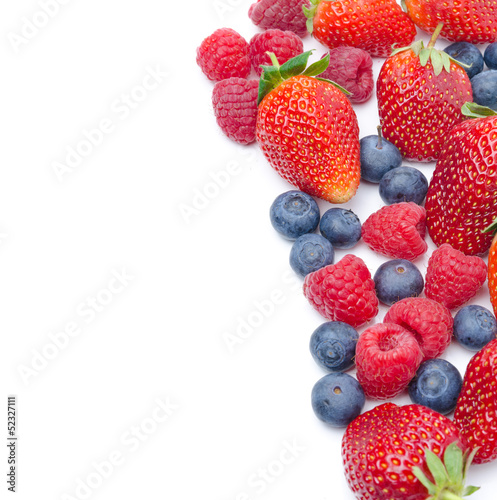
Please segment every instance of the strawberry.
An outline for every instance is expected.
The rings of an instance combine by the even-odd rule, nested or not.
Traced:
[[[464,119],[461,108],[466,101],[472,101],[472,90],[471,83],[464,69],[453,61],[447,53],[433,49],[438,34],[436,30],[426,49],[421,39],[410,46],[396,49],[384,63],[380,71],[377,83],[377,96],[380,121],[385,138],[396,146],[407,160],[432,161],[437,159],[450,130]]]
[[[280,65],[272,53],[273,66],[264,66],[259,88],[259,105],[256,132],[256,138],[267,160],[282,177],[306,193],[334,203],[346,203],[355,193],[360,181],[359,132],[357,118],[351,105],[344,93],[331,82],[313,77],[323,72],[328,65],[329,56],[306,68],[310,50]]]
[[[405,45],[412,43],[416,35],[416,29],[414,24],[402,10],[395,0],[310,0],[310,7],[303,6],[304,12],[308,19],[307,24],[308,29],[319,42],[330,48],[342,46],[351,46],[366,50],[371,56],[386,57],[390,55],[394,43]]]
[[[493,308],[495,314],[497,315],[497,231],[491,243],[488,258],[488,283],[490,298]],[[493,232],[497,230],[497,220],[489,227],[489,231]]]
[[[427,229],[436,246],[446,243],[468,255],[477,255],[485,253],[488,249],[492,240],[492,234],[482,232],[497,216],[497,171],[494,167],[497,163],[497,113],[487,108],[469,102],[462,107],[463,114],[473,118],[454,127],[448,136],[447,141],[443,147],[428,189],[425,205],[427,216]]]

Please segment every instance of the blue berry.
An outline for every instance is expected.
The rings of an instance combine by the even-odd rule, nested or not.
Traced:
[[[290,265],[295,272],[302,277],[321,268],[333,263],[334,259],[334,250],[332,245],[327,239],[320,235],[316,234],[304,234],[295,240],[290,253]]]
[[[455,408],[460,391],[462,387],[462,376],[454,365],[443,359],[435,358],[423,362],[418,369],[415,376],[411,381],[408,387],[409,396],[413,402],[427,407],[444,415],[448,414]]]
[[[404,298],[411,297],[416,297],[420,295],[424,287],[424,281],[422,275],[416,266],[408,260],[402,259],[395,259],[386,262],[379,266],[373,278],[378,299],[383,303],[389,306],[398,301]]]
[[[313,410],[319,419],[335,427],[345,427],[362,412],[365,402],[365,397],[364,392],[358,381],[350,375],[343,373],[330,373],[319,380],[313,387],[311,398]]]
[[[469,78],[471,78],[483,70],[484,60],[480,50],[474,45],[468,42],[455,42],[445,48],[444,51],[454,59],[470,67],[469,68],[463,67]]]
[[[274,201],[270,208],[270,218],[273,228],[286,238],[293,240],[304,234],[311,233],[316,229],[319,223],[320,215],[319,208],[315,200],[309,195],[301,191],[293,190],[280,194]]]
[[[474,351],[478,351],[497,336],[497,323],[493,314],[487,308],[477,305],[471,305],[461,308],[454,317],[453,333],[456,340],[462,345],[468,349]]]
[[[489,70],[480,73],[471,79],[473,94],[473,101],[478,104],[488,107],[494,110],[497,110],[497,70]]]
[[[497,42],[492,42],[494,43],[489,44],[485,50],[484,55],[484,59],[485,63],[489,69],[497,69]]]
[[[425,198],[428,190],[428,181],[425,175],[419,170],[415,168],[407,166],[401,166],[388,171],[382,178],[379,184],[379,194],[383,201],[388,205],[401,202],[413,202],[421,206]]]
[[[361,237],[361,222],[355,213],[350,210],[339,208],[331,208],[324,213],[321,219],[319,227],[321,233],[326,239],[330,241],[335,248],[346,249],[353,247],[358,242]]]
[[[364,137],[360,141],[360,154],[361,176],[364,180],[375,183],[379,183],[384,174],[390,170],[401,165],[402,157],[397,147],[387,140],[381,137],[381,127],[378,127],[378,135],[372,135]]]
[[[357,341],[359,336],[357,331],[353,327],[343,322],[335,321],[331,321],[321,324],[313,333],[310,340],[310,351],[315,361],[321,366],[327,370],[333,372],[343,372],[354,366],[355,353]]]

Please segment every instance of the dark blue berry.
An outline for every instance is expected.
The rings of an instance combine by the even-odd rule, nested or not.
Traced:
[[[468,42],[455,42],[445,48],[444,51],[454,59],[468,66],[463,68],[467,73],[469,78],[471,78],[483,70],[484,60],[480,50],[474,45]]]
[[[335,427],[345,427],[362,412],[365,402],[365,397],[364,392],[358,381],[350,375],[343,373],[330,373],[319,380],[313,387],[311,398],[313,410],[319,419]]]
[[[456,367],[444,359],[437,358],[428,360],[422,363],[418,369],[415,376],[411,381],[408,387],[409,396],[414,403],[425,406],[444,415],[449,413],[455,408],[460,391],[462,387],[462,377]]]
[[[350,210],[339,208],[331,208],[324,213],[321,219],[319,227],[322,235],[331,242],[335,248],[346,249],[353,247],[358,242],[361,237],[361,222],[355,213]]]
[[[497,69],[497,42],[492,42],[494,43],[489,44],[485,50],[484,55],[484,59],[485,63],[489,69]]]
[[[471,305],[461,308],[454,317],[453,333],[456,340],[462,345],[468,349],[474,351],[478,351],[497,336],[497,323],[493,314],[487,308],[477,305]]]
[[[480,73],[471,79],[473,94],[473,101],[478,104],[488,107],[494,110],[497,110],[497,70],[489,70]]]
[[[386,305],[390,305],[406,297],[416,297],[420,295],[424,287],[424,281],[420,272],[416,266],[408,260],[402,259],[395,259],[386,262],[379,266],[373,278],[378,299]]]
[[[401,202],[413,202],[421,206],[425,198],[428,190],[428,181],[425,175],[419,170],[415,168],[407,166],[400,166],[389,171],[384,175],[379,184],[379,192],[380,196],[385,203],[389,205]]]
[[[327,370],[333,372],[343,372],[354,366],[355,353],[358,337],[358,332],[352,327],[345,323],[337,321],[332,321],[321,324],[313,333],[310,340],[310,351],[315,361],[321,366]]]
[[[293,190],[280,194],[274,201],[270,208],[270,219],[274,229],[287,238],[293,240],[304,234],[311,233],[316,229],[319,223],[320,215],[319,208],[315,200],[309,195],[301,191]]]
[[[306,234],[297,238],[292,247],[290,254],[290,265],[295,272],[302,277],[323,267],[333,263],[334,259],[334,250],[332,245],[327,239],[320,235],[316,234]]]

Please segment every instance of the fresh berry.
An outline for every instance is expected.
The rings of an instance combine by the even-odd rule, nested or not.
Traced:
[[[448,414],[454,410],[462,387],[462,376],[454,365],[443,359],[429,359],[421,364],[417,371],[415,376],[409,384],[408,389],[409,396],[413,403],[425,406],[444,415]]]
[[[495,388],[497,376],[497,338],[488,343],[484,348],[474,355],[467,366],[463,381],[463,386],[456,407],[454,415],[454,422],[459,431],[462,442],[470,449],[477,449],[474,459],[475,464],[490,462],[497,458],[497,392]]]
[[[220,81],[232,77],[247,78],[250,72],[251,68],[249,53],[249,45],[245,39],[238,33],[232,29],[228,28],[221,28],[203,40],[201,44],[197,49],[197,63],[209,80]]]
[[[281,194],[275,199],[270,208],[270,220],[274,229],[283,236],[293,241],[304,234],[311,233],[317,228],[320,218],[320,213],[318,205],[311,196],[303,192],[295,190],[292,190]]]
[[[335,427],[345,427],[362,412],[365,402],[365,397],[364,392],[357,380],[350,375],[345,373],[331,373],[321,378],[314,386],[311,395],[312,407],[316,416],[321,420]]]
[[[347,249],[352,248],[361,239],[361,222],[355,213],[350,210],[339,208],[331,208],[324,213],[319,224],[319,228],[322,235],[331,242],[334,248]]]
[[[308,4],[308,0],[257,0],[250,8],[248,14],[253,23],[260,28],[264,30],[271,29],[279,29],[285,31],[287,30],[292,31],[302,38],[307,34],[306,19],[302,7]]]
[[[371,56],[386,57],[390,55],[394,42],[402,46],[410,44],[416,36],[416,30],[414,25],[395,0],[359,0],[352,2],[345,0],[310,0],[310,6],[303,9],[308,19],[307,24],[309,32],[321,43],[329,48],[333,48],[341,46],[350,46],[360,48],[367,51]]]
[[[374,88],[374,81],[372,68],[373,64],[372,59],[368,52],[358,48],[342,46],[329,51],[330,62],[328,68],[319,76],[335,82],[350,92],[349,99],[351,103],[362,103],[368,101],[372,95]],[[322,57],[326,57],[325,53]]]
[[[497,111],[497,70],[491,70],[483,72],[476,75],[471,81],[473,93],[473,101],[481,106],[485,106]]]
[[[399,149],[390,142],[382,137],[382,131],[380,126],[376,127],[378,131],[377,135],[371,135],[364,137],[360,140],[360,150],[361,176],[364,180],[375,183],[379,183],[383,177],[388,171],[401,166],[402,158]]]
[[[423,355],[419,345],[414,335],[401,326],[393,323],[379,323],[368,328],[360,335],[356,349],[356,356],[357,378],[364,390],[366,396],[372,399],[386,399],[395,397],[406,389],[423,359]]]
[[[487,343],[496,338],[497,334],[497,323],[494,315],[489,310],[482,306],[478,305],[469,305],[460,309],[454,317],[454,326],[453,330],[454,338],[462,345],[468,349],[474,351],[478,351],[484,347]]]
[[[414,260],[427,251],[427,245],[424,239],[425,235],[425,209],[412,202],[402,202],[381,208],[370,216],[362,225],[362,237],[365,243],[373,250],[388,257]]]
[[[493,308],[494,314],[497,315],[497,232],[492,240],[489,252],[488,259],[488,285],[491,303]],[[497,219],[490,227],[491,230],[497,229]]]
[[[368,322],[378,314],[378,300],[375,293],[373,280],[367,267],[362,259],[352,254],[348,254],[335,264],[327,266],[306,276],[303,288],[304,294],[311,304],[322,316],[331,321],[341,321],[356,327]]]
[[[359,336],[357,331],[348,324],[338,321],[331,321],[322,324],[314,331],[311,337],[309,346],[311,354],[317,364],[329,371],[334,372],[343,372],[354,366],[355,362],[355,354],[357,341]]]
[[[493,42],[487,46],[484,52],[484,61],[488,68],[491,69],[497,69],[497,42]]]
[[[447,244],[443,244],[433,252],[429,260],[425,280],[425,293],[426,297],[433,299],[451,309],[460,307],[474,296],[485,282],[487,274],[487,266],[481,257],[466,255]]]
[[[334,249],[330,242],[325,238],[318,234],[305,234],[296,239],[292,247],[290,254],[290,266],[299,276],[304,277],[308,274],[329,265],[333,263],[334,259]]]
[[[310,75],[319,75],[327,68],[327,58],[316,62],[308,68],[305,75],[299,74],[304,71],[311,51],[308,51],[280,66],[275,59],[274,66],[266,66],[260,81],[259,98],[260,102],[257,123],[257,140],[268,161],[281,176],[302,191],[334,203],[344,203],[354,195],[358,187],[360,178],[358,124],[356,115],[347,97],[331,83],[317,79]]]
[[[397,147],[406,159],[427,162],[436,160],[450,130],[464,119],[460,109],[466,101],[472,101],[472,92],[470,79],[463,68],[450,60],[448,54],[433,48],[439,32],[435,32],[426,49],[421,39],[409,47],[397,48],[382,66],[377,82],[377,95],[379,114],[384,136]]]
[[[280,65],[292,58],[303,52],[303,44],[301,38],[291,31],[284,31],[277,29],[270,29],[253,36],[249,43],[249,51],[252,66],[259,77],[262,72],[261,65],[271,65],[271,60],[267,53],[268,52],[274,53]]]
[[[380,302],[390,306],[396,302],[408,297],[416,297],[420,295],[424,286],[424,281],[421,273],[417,267],[409,261],[404,259],[394,259],[381,264],[375,273],[373,279],[375,283],[376,294]]]
[[[480,50],[474,45],[468,42],[456,42],[444,48],[444,51],[457,61],[469,67],[464,67],[465,70],[469,78],[471,78],[483,70],[484,60]]]
[[[425,198],[428,190],[428,181],[426,177],[421,171],[416,168],[407,166],[400,166],[388,171],[382,178],[379,184],[379,193],[382,200],[388,205],[401,202],[413,202],[421,206]]]
[[[424,356],[424,360],[439,357],[449,345],[452,339],[453,323],[453,319],[449,310],[441,304],[433,300],[419,297],[417,298],[407,298],[393,304],[387,312],[384,318],[384,322],[397,324],[403,327],[412,333],[416,339]]]

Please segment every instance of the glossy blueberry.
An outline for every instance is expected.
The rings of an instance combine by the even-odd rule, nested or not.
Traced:
[[[378,135],[372,135],[364,137],[360,141],[360,154],[361,176],[364,180],[375,183],[379,183],[384,174],[390,170],[401,165],[402,157],[397,147],[381,136],[381,127],[378,127]]]
[[[415,168],[407,166],[401,166],[388,171],[382,178],[379,184],[379,194],[383,201],[388,205],[401,202],[413,202],[421,206],[425,198],[428,190],[428,181],[425,175],[419,170]]]
[[[473,101],[478,104],[485,106],[497,111],[497,70],[490,70],[479,73],[471,80],[473,95]]]
[[[482,306],[476,305],[469,305],[460,309],[454,317],[453,333],[456,340],[467,349],[474,351],[478,351],[497,336],[497,323],[495,317],[489,310]]]
[[[311,272],[315,271],[334,262],[334,250],[332,245],[327,239],[320,235],[316,234],[305,234],[296,239],[292,247],[290,254],[290,266],[299,276],[304,277]]]
[[[361,222],[355,213],[350,210],[339,208],[331,208],[324,213],[321,219],[319,227],[321,233],[326,239],[330,241],[335,248],[346,249],[353,247],[358,242],[361,237]]]
[[[484,59],[485,63],[489,69],[497,69],[497,42],[492,42],[494,43],[489,44],[485,50],[484,55]]]
[[[378,299],[386,305],[390,305],[406,297],[415,297],[420,295],[424,287],[424,281],[420,272],[416,266],[408,260],[402,259],[393,259],[380,265],[373,278]]]
[[[445,48],[444,51],[454,59],[470,67],[463,67],[469,78],[471,78],[483,70],[484,60],[480,50],[474,45],[468,42],[455,42]]]
[[[319,223],[320,215],[319,208],[315,200],[309,195],[301,191],[293,190],[280,194],[274,201],[270,208],[270,219],[274,229],[287,238],[293,240],[304,234],[311,233],[316,229]]]
[[[309,348],[312,356],[317,363],[328,371],[335,372],[343,372],[354,366],[354,361],[357,342],[359,334],[353,327],[343,322],[335,321],[329,321],[321,325],[315,330],[311,336]]]
[[[355,418],[361,413],[365,403],[365,397],[364,392],[358,381],[350,375],[343,373],[330,373],[319,380],[313,387],[311,398],[313,410],[319,419],[335,427],[345,427]]]
[[[423,362],[418,369],[415,376],[411,381],[408,387],[409,396],[413,402],[427,407],[444,415],[449,413],[455,408],[460,391],[462,387],[462,376],[454,365],[443,359],[435,358]]]

